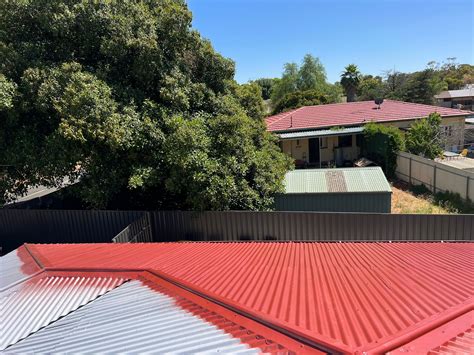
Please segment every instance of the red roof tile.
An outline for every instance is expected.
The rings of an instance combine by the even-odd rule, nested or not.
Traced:
[[[330,104],[313,106],[307,106],[266,118],[267,130],[272,131],[301,130],[337,126],[341,126],[360,125],[371,121],[380,122],[407,120],[425,117],[436,111],[444,117],[465,115],[472,114],[471,112],[448,108],[390,100],[384,100],[379,109],[373,101],[367,101],[347,103]]]
[[[288,334],[333,350],[351,353],[366,351],[376,353],[392,350],[472,310],[474,303],[474,244],[426,243],[161,243],[155,244],[27,245],[35,258],[47,268],[67,268],[108,270],[115,269],[121,270],[146,269],[221,304],[225,304]]]

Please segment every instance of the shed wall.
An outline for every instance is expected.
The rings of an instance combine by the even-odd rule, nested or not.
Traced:
[[[379,193],[335,193],[313,194],[282,194],[275,197],[275,211],[309,211],[332,212],[362,212],[391,213],[391,193],[387,192],[381,192]]]

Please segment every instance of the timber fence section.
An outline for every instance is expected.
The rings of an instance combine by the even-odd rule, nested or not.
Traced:
[[[396,174],[398,178],[410,184],[417,185],[424,184],[432,193],[451,191],[449,192],[458,193],[464,199],[469,199],[474,202],[474,173],[460,169],[455,168],[438,162],[405,152],[400,152],[397,156],[397,163]]]

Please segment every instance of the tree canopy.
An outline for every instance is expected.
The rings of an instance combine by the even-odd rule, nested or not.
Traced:
[[[294,105],[286,106],[283,102],[297,102],[293,98],[307,96],[310,91],[312,97],[325,97],[325,103],[329,103],[340,102],[342,91],[340,85],[334,85],[327,82],[326,73],[324,66],[319,59],[310,54],[306,54],[300,67],[295,63],[286,63],[281,78],[273,84],[271,98],[274,112],[279,112],[293,108],[295,108]],[[289,96],[292,99],[288,100]],[[295,107],[300,107],[299,104]]]
[[[192,15],[182,0],[153,0],[109,2],[94,2],[75,0],[30,1],[12,0],[0,2],[0,163],[4,168],[0,173],[0,190],[15,194],[23,193],[28,185],[58,186],[64,177],[82,178],[77,193],[92,207],[103,208],[122,195],[133,196],[134,202],[147,195],[149,203],[146,208],[224,209],[265,209],[271,206],[273,193],[281,191],[283,177],[290,164],[289,158],[280,152],[272,135],[265,131],[261,90],[257,84],[239,85],[234,81],[234,62],[215,52],[210,43],[191,28]]]
[[[452,90],[461,89],[468,84],[474,84],[474,66],[469,64],[460,64],[456,63],[455,58],[448,58],[445,63],[429,62],[424,70],[411,73],[404,73],[394,70],[389,70],[385,72],[383,76],[361,75],[358,71],[356,66],[351,64],[347,66],[341,77],[340,83],[345,89],[348,100],[349,101],[356,97],[358,101],[372,100],[378,97],[417,103],[434,104],[435,99],[434,96],[445,90]]]
[[[281,79],[277,78],[261,78],[256,80],[252,82],[258,85],[259,85],[262,91],[262,96],[263,100],[270,100],[275,84]]]
[[[327,95],[321,94],[320,90],[307,90],[305,91],[297,91],[292,93],[286,94],[283,98],[279,100],[273,112],[275,114],[304,106],[319,105],[328,103],[330,100]]]

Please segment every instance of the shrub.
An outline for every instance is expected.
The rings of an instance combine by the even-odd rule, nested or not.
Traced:
[[[440,124],[442,120],[440,115],[437,113],[433,113],[426,117],[413,123],[406,135],[406,148],[408,152],[430,159],[433,159],[439,156],[443,151],[442,147],[441,130]]]
[[[395,176],[397,153],[404,149],[404,135],[398,128],[370,122],[364,126],[364,138],[362,146],[362,154],[366,157],[382,167],[387,177],[391,177]]]
[[[432,194],[431,193],[431,191],[423,184],[419,185],[411,185],[409,189],[415,196]]]
[[[474,213],[474,203],[470,200],[465,200],[457,193],[455,193],[448,191],[444,192],[437,192],[434,196],[434,202],[438,205],[444,208],[453,213],[465,213],[470,214]]]

